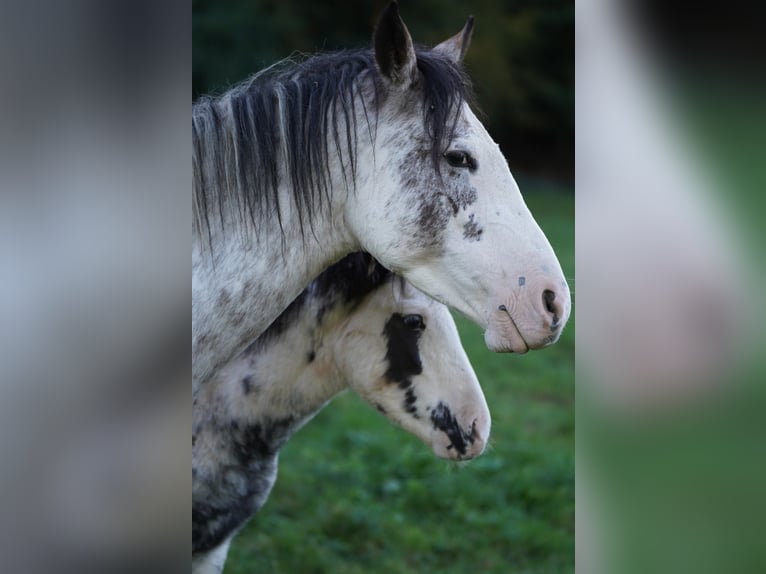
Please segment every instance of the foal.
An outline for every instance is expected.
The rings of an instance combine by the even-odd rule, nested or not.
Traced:
[[[438,457],[460,460],[474,458],[484,450],[490,431],[489,411],[479,383],[460,342],[455,323],[446,306],[437,303],[383,267],[366,253],[351,254],[321,274],[255,342],[217,373],[195,398],[193,413],[193,573],[221,572],[231,538],[264,503],[276,479],[278,452],[285,442],[335,395],[349,387],[388,418],[427,443]]]

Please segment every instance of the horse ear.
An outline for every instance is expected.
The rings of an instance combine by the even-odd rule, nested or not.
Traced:
[[[434,51],[441,53],[448,57],[456,63],[460,63],[464,58],[470,44],[472,36],[474,23],[474,17],[470,15],[461,32],[444,41],[433,48]]]
[[[394,0],[384,10],[379,19],[373,35],[375,56],[378,67],[381,73],[395,84],[401,84],[414,77],[416,70],[416,57],[411,37],[404,23],[400,17],[398,3]]]

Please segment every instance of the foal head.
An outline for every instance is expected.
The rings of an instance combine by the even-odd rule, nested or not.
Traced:
[[[490,415],[485,398],[473,369],[462,347],[454,321],[448,309],[425,295],[395,275],[391,280],[367,296],[351,315],[336,340],[334,352],[337,363],[344,377],[358,394],[390,419],[428,444],[437,456],[457,460],[469,459],[482,454],[490,433]]]
[[[561,267],[550,245],[525,204],[502,153],[470,108],[470,88],[459,64],[470,43],[473,20],[469,20],[462,32],[430,50],[417,51],[393,1],[382,15],[374,34],[374,55],[378,72],[376,80],[378,117],[371,156],[359,160],[372,166],[367,179],[346,202],[345,220],[365,250],[431,296],[455,308],[485,328],[485,339],[491,350],[522,353],[556,342],[570,314],[570,294]]]

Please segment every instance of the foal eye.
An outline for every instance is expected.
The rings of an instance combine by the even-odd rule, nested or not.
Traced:
[[[423,330],[425,327],[422,316],[417,314],[411,314],[403,317],[403,322],[406,327],[413,330]]]
[[[450,165],[457,168],[466,168],[471,170],[475,170],[477,166],[477,162],[468,152],[456,150],[454,151],[449,151],[444,154],[445,158]]]

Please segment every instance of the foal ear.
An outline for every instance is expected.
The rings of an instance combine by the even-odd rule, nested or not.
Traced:
[[[474,23],[474,17],[470,15],[461,32],[444,41],[433,48],[434,51],[441,53],[448,57],[456,63],[460,63],[464,58],[470,44],[472,36]]]
[[[375,56],[378,67],[383,76],[387,77],[393,84],[402,84],[414,78],[416,70],[416,57],[411,37],[400,15],[397,1],[393,0],[383,11],[378,21],[373,35]]]

